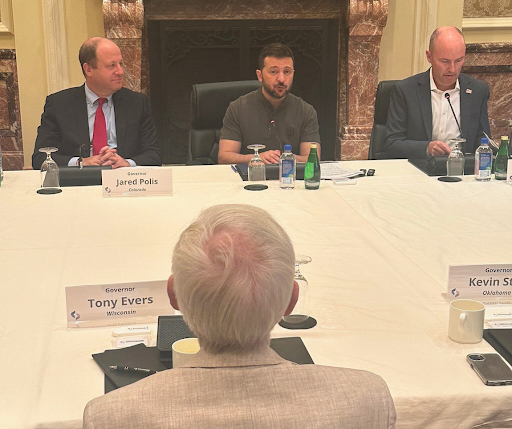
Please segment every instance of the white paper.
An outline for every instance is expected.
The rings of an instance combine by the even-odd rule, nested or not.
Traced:
[[[362,172],[343,167],[342,162],[326,162],[321,164],[321,179],[337,179],[354,177],[360,174]]]

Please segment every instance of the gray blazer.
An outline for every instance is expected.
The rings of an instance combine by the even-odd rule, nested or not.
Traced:
[[[390,158],[412,158],[421,159],[427,156],[426,150],[429,143],[432,139],[432,112],[429,69],[427,71],[405,79],[397,83],[393,89],[391,96],[386,128],[386,155]],[[464,153],[474,153],[480,142],[484,130],[489,134],[489,124],[487,108],[487,102],[490,96],[488,84],[461,73],[459,77],[460,91],[460,105],[462,134],[466,141]]]
[[[191,364],[186,367],[164,371],[90,401],[84,410],[84,429],[121,428],[149,428],[153,429],[174,428],[223,428],[321,428],[382,429],[394,428],[396,416],[393,402],[386,384],[382,378],[368,371],[312,365],[297,365],[282,359],[270,347],[258,353],[244,356],[226,354],[210,355],[201,350]]]

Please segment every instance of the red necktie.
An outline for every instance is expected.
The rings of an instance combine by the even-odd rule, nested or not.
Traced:
[[[107,134],[105,117],[102,109],[102,105],[108,100],[105,98],[98,98],[99,104],[95,116],[94,128],[93,133],[93,155],[98,155],[101,148],[107,145]]]

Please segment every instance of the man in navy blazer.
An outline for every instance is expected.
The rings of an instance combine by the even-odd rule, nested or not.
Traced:
[[[73,166],[77,165],[92,166],[109,165],[113,168],[142,165],[161,165],[161,159],[156,139],[156,130],[147,100],[143,94],[131,91],[123,87],[123,62],[120,50],[116,44],[105,38],[95,37],[86,41],[80,49],[79,57],[85,79],[84,85],[64,90],[48,96],[38,131],[32,162],[33,169],[39,169],[46,156],[38,150],[44,147],[55,147],[59,150],[51,155],[59,166]],[[95,119],[100,99],[105,101],[102,106],[106,125],[106,143],[97,154],[93,154],[92,145]]]
[[[408,78],[397,83],[392,91],[387,121],[386,154],[388,158],[401,158],[420,159],[429,156],[440,156],[449,154],[452,148],[447,144],[450,138],[461,137],[465,139],[464,152],[473,154],[479,145],[484,131],[490,134],[487,105],[490,94],[488,84],[460,72],[465,58],[465,42],[461,33],[456,27],[440,27],[432,34],[426,55],[431,66],[430,70]],[[450,100],[455,112],[452,112],[449,101]]]

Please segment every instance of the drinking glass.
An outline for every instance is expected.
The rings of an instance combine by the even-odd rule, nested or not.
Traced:
[[[253,157],[250,161],[248,165],[248,180],[252,182],[264,182],[266,179],[265,164],[263,160],[259,155],[259,150],[265,148],[266,145],[256,144],[246,146],[249,149],[253,149],[255,153]]]
[[[448,157],[447,162],[447,176],[459,176],[464,175],[465,158],[461,148],[466,141],[465,139],[461,138],[454,138],[449,140],[448,144],[450,147],[454,146]]]
[[[306,321],[310,315],[310,298],[308,281],[305,278],[300,271],[300,266],[310,263],[312,259],[311,257],[304,255],[296,254],[294,280],[299,284],[299,298],[291,314],[283,317],[283,321],[290,324],[298,324]]]
[[[43,194],[52,194],[61,192],[59,178],[59,170],[58,166],[52,158],[50,153],[56,152],[58,149],[54,147],[47,147],[39,149],[40,152],[44,152],[47,156],[41,167],[41,188],[36,192]]]

